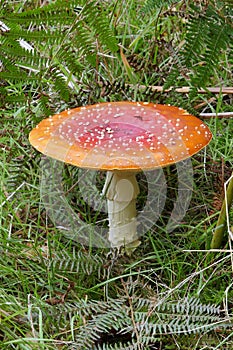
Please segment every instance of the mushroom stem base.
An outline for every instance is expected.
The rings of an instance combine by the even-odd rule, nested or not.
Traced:
[[[137,233],[137,222],[136,218],[137,214],[136,209],[136,199],[139,193],[139,187],[136,178],[135,173],[131,172],[123,172],[115,171],[113,172],[107,172],[106,182],[103,189],[103,193],[106,197],[108,201],[109,236],[109,240],[112,247],[131,246],[137,246],[139,243]]]

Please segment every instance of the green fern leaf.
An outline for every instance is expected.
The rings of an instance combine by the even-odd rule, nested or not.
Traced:
[[[177,80],[179,85],[186,83],[183,72],[185,72],[188,77],[188,83],[193,87],[204,87],[210,84],[210,79],[214,75],[220,64],[220,58],[222,54],[231,48],[232,36],[232,26],[224,13],[224,9],[219,10],[210,3],[205,12],[197,6],[193,6],[193,11],[188,20],[187,27],[187,33],[185,39],[185,43],[183,47],[176,57],[176,61],[169,75],[165,84],[165,89],[175,84],[177,87]]]
[[[84,20],[86,20],[93,29],[96,37],[100,39],[101,44],[106,46],[107,48],[113,52],[116,52],[118,49],[116,38],[114,34],[109,25],[109,23],[100,4],[99,3],[97,7],[96,5],[96,1],[90,1],[85,3],[85,5],[81,13],[83,14]]]

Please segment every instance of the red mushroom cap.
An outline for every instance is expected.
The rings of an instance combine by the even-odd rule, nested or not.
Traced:
[[[185,159],[196,153],[210,142],[212,135],[207,126],[200,120],[178,107],[141,102],[113,102],[111,103],[102,103],[68,110],[50,117],[40,122],[37,127],[32,130],[29,137],[31,144],[42,153],[58,160],[84,168],[107,170],[148,170],[169,165]]]

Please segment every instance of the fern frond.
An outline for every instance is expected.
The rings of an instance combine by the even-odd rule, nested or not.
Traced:
[[[48,71],[47,74],[49,74],[51,78],[51,82],[52,82],[54,87],[54,91],[60,92],[59,93],[60,95],[63,100],[68,101],[69,97],[69,90],[67,82],[64,76],[57,65],[54,65],[50,66]]]
[[[204,58],[204,64],[199,66],[198,65],[196,75],[192,79],[194,85],[199,87],[203,86],[203,82],[207,82],[213,74],[215,70],[219,67],[220,62],[219,61],[219,57],[222,52],[226,50],[229,39],[229,29],[227,24],[217,25],[212,24],[211,29],[212,27],[212,32],[208,39],[206,40],[207,46]]]
[[[72,42],[73,44],[77,49],[79,53],[79,54],[82,58],[86,58],[89,63],[93,66],[95,66],[96,62],[96,48],[93,35],[89,27],[85,25],[86,24],[81,21],[77,21],[74,25],[73,27],[73,31],[71,35]]]
[[[86,2],[86,4],[83,9],[81,13],[85,21],[93,28],[95,36],[99,38],[100,42],[107,47],[110,51],[115,52],[119,49],[118,48],[116,38],[113,32],[110,27],[107,19],[102,8],[100,2],[97,6],[96,1],[88,1],[90,2]]]
[[[205,42],[209,32],[208,23],[203,16],[200,15],[199,17],[194,17],[189,20],[187,26],[187,32],[185,46],[183,51],[184,61],[186,66],[191,66],[193,61],[196,59],[198,59],[205,49]]]
[[[11,10],[6,6],[1,8],[0,15],[1,30],[2,34],[0,39],[1,43],[1,54],[4,58],[2,61],[1,77],[4,82],[3,88],[5,97],[9,94],[9,84],[19,81],[26,86],[32,84],[32,80],[36,82],[37,86],[32,93],[35,97],[39,91],[51,98],[48,99],[61,99],[68,102],[71,93],[77,93],[78,88],[75,83],[82,79],[84,67],[96,68],[98,51],[110,51],[115,52],[118,50],[117,41],[110,24],[107,13],[102,4],[96,6],[96,1],[81,1],[77,7],[77,1],[72,1],[66,2],[58,0],[47,5],[33,9],[27,9],[18,13]],[[39,101],[42,109],[49,111],[49,100],[43,98]]]
[[[188,20],[187,27],[187,33],[185,39],[185,43],[180,52],[177,54],[176,61],[166,81],[165,88],[167,88],[173,85],[177,85],[178,78],[180,75],[182,81],[184,74],[188,76],[189,84],[193,87],[204,87],[210,84],[210,80],[214,73],[219,68],[221,55],[228,50],[232,50],[232,24],[228,21],[223,9],[220,10],[213,6],[210,2],[204,13],[202,8],[195,6],[193,12]]]
[[[64,1],[57,0],[57,1],[44,6],[29,10],[18,13],[8,13],[8,15],[4,14],[1,15],[0,19],[4,21],[15,22],[21,24],[31,24],[31,23],[39,25],[43,23],[47,25],[55,25],[59,23],[59,16],[62,16],[62,22],[67,24],[76,17],[74,9],[76,5],[77,5],[75,1],[71,1],[64,3]]]
[[[82,274],[90,275],[95,272],[97,271],[99,276],[99,278],[104,276],[104,273],[102,267],[104,263],[102,259],[102,258],[97,255],[91,255],[80,252],[81,251],[78,252],[74,250],[72,255],[68,254],[65,250],[61,252],[56,252],[52,261],[53,268],[59,271],[80,272],[82,272]]]
[[[38,107],[38,109],[41,113],[41,114],[45,116],[45,117],[51,115],[51,112],[52,108],[50,107],[49,109],[48,105],[49,107],[49,96],[44,94],[41,94],[38,100],[37,109]]]
[[[125,343],[119,342],[119,343],[111,345],[112,344],[104,344],[98,345],[93,348],[93,350],[138,350],[138,343],[136,342],[133,344],[129,342]],[[142,348],[145,350],[149,350],[151,348],[146,347]]]
[[[66,44],[61,45],[59,49],[56,53],[56,58],[58,61],[63,67],[65,64],[70,73],[71,71],[75,76],[77,75],[81,72],[83,71],[83,67],[82,63],[78,60],[77,55],[75,48],[68,44],[69,43],[64,43]]]
[[[175,300],[159,299],[155,302],[149,299],[139,298],[134,297],[131,300],[133,304],[129,306],[127,300],[123,298],[117,299],[109,299],[107,302],[103,301],[87,301],[81,300],[75,303],[56,306],[52,311],[51,317],[56,317],[63,326],[69,321],[72,325],[72,329],[76,329],[72,346],[78,347],[80,349],[137,349],[136,344],[140,343],[145,350],[155,343],[159,336],[163,334],[186,334],[205,333],[215,329],[221,328],[232,327],[232,323],[228,318],[221,314],[220,308],[210,304],[206,305],[201,303],[197,298],[186,298],[179,300]]]
[[[20,71],[20,76],[19,74],[19,70],[15,70],[15,71],[4,72],[0,72],[0,79],[9,80],[12,82],[19,82],[17,81],[27,80],[28,82],[32,82],[37,80],[38,79],[34,76],[29,76],[24,72]],[[15,74],[16,73],[18,74]]]
[[[46,43],[50,45],[53,44],[59,45],[62,41],[63,35],[59,27],[56,31],[49,29],[37,31],[25,30],[20,29],[14,30],[11,29],[10,31],[5,33],[4,36],[8,36],[12,38],[13,39],[15,38],[16,40],[20,38],[20,39],[24,39],[31,42],[32,41],[37,42],[46,41]]]

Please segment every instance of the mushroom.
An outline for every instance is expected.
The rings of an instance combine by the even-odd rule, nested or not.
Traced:
[[[50,157],[82,168],[107,171],[106,179],[103,192],[107,199],[108,207],[109,233],[108,238],[112,247],[129,246],[138,242],[137,227],[136,201],[139,191],[136,174],[141,171],[164,167],[188,158],[203,148],[210,142],[212,135],[207,126],[200,120],[179,107],[142,102],[125,102],[101,103],[67,110],[43,120],[30,133],[29,138],[30,142],[37,150]]]

